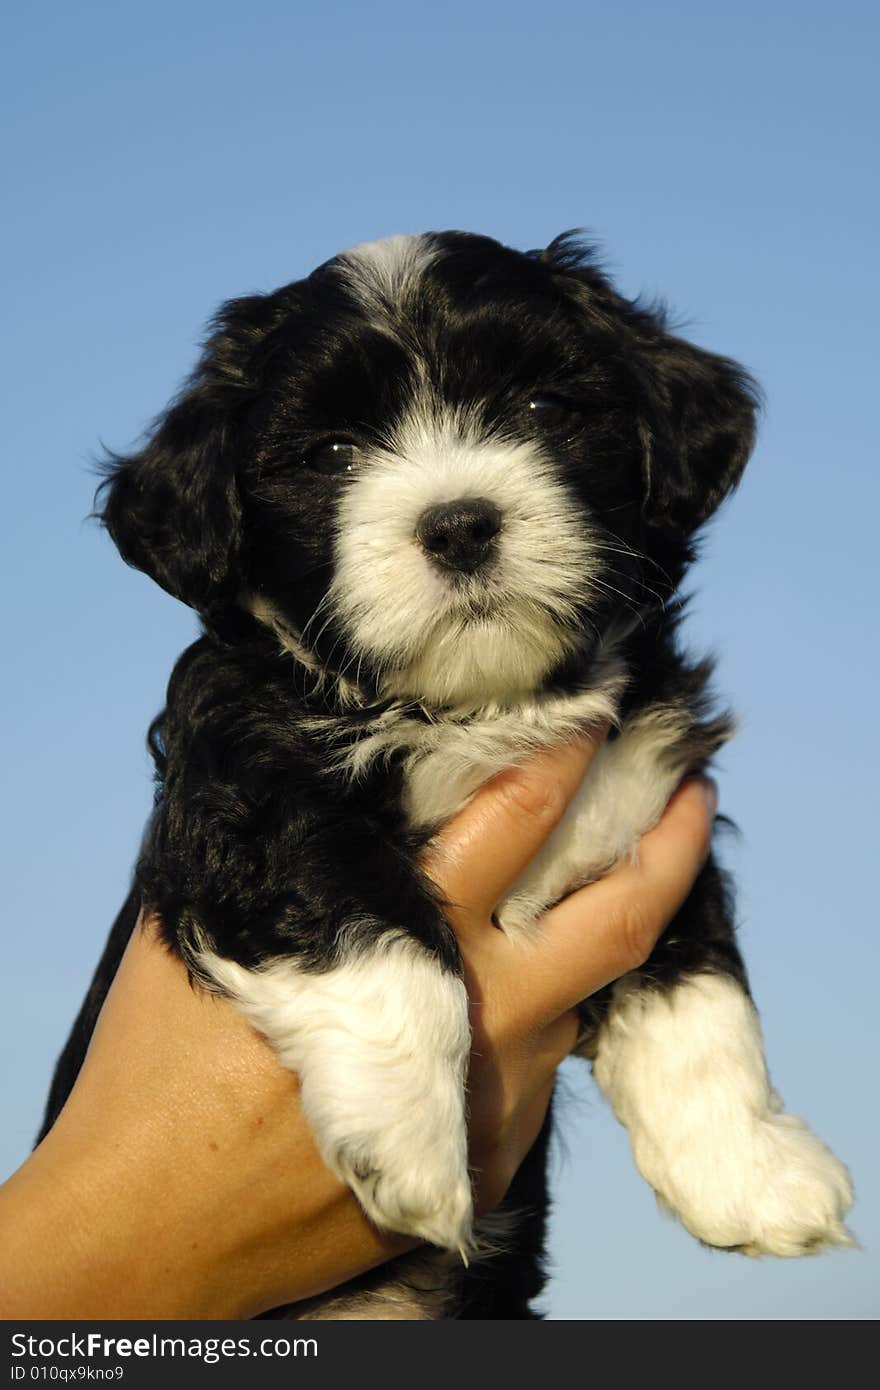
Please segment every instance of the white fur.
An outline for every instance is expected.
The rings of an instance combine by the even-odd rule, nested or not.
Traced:
[[[385,696],[418,699],[436,707],[498,699],[532,691],[578,639],[576,608],[590,593],[590,577],[595,569],[582,509],[571,499],[534,444],[485,438],[467,414],[434,405],[427,396],[414,407],[383,451],[371,451],[365,465],[348,484],[339,506],[335,572],[329,605],[347,635],[352,650],[382,667],[381,691]],[[495,563],[485,575],[452,577],[435,566],[416,540],[416,525],[425,508],[457,498],[489,498],[504,514]]]
[[[757,1014],[742,989],[729,978],[708,974],[692,977],[667,993],[638,991],[624,980],[616,988],[614,1005],[601,1033],[593,1071],[617,1116],[628,1129],[637,1166],[666,1206],[673,1210],[692,1234],[712,1246],[734,1247],[750,1254],[798,1255],[828,1246],[853,1243],[842,1222],[853,1200],[848,1171],[798,1117],[784,1113],[769,1083]]]
[[[680,741],[688,719],[679,709],[659,707],[623,726],[618,737],[602,745],[561,820],[497,910],[496,919],[509,936],[531,933],[543,912],[573,889],[596,879],[618,862],[635,854],[639,837],[658,821],[669,799],[687,769]]]
[[[438,717],[423,709],[421,718],[413,715],[410,706],[395,703],[365,723],[357,742],[343,741],[338,751],[332,745],[340,723],[335,717],[312,716],[310,727],[328,741],[327,768],[354,780],[364,775],[373,764],[402,751],[405,771],[405,809],[412,828],[429,828],[453,815],[479,786],[500,771],[510,768],[528,756],[582,735],[587,729],[615,720],[616,698],[623,680],[621,672],[613,668],[596,688],[573,697],[550,696],[505,707],[486,706],[474,716],[452,710]]]
[[[529,932],[545,909],[576,887],[596,879],[616,863],[635,852],[638,838],[655,824],[686,769],[680,738],[687,727],[687,715],[677,708],[658,707],[622,726],[619,735],[602,746],[556,829],[496,911],[498,922],[511,937]],[[405,803],[411,827],[427,829],[449,819],[486,780],[538,751],[562,743],[604,722],[613,722],[622,676],[609,662],[609,675],[595,689],[578,696],[546,696],[503,711],[488,710],[468,721],[448,718],[422,724],[392,707],[373,721],[364,737],[333,762],[334,767],[358,776],[376,759],[404,749]]]
[[[251,971],[206,949],[195,957],[198,968],[232,998],[257,1029],[271,1041],[283,1065],[299,1075],[303,1106],[326,1163],[352,1188],[368,1216],[380,1226],[408,1233],[449,1249],[465,1251],[471,1237],[471,1192],[467,1166],[464,1085],[470,1042],[467,995],[462,981],[443,971],[427,951],[403,935],[387,933],[377,943],[351,952],[338,966],[321,973],[308,972],[287,958]]]
[[[364,306],[384,317],[389,312],[398,313],[405,302],[409,291],[417,286],[423,272],[437,256],[426,236],[400,234],[354,246],[338,258],[338,262],[351,289]]]

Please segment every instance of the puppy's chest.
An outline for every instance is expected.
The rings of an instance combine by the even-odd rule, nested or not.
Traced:
[[[640,712],[603,744],[561,821],[516,889],[531,885],[537,911],[577,884],[587,882],[631,852],[638,837],[658,820],[674,788],[689,766],[686,735],[690,721],[684,711],[662,705]],[[572,728],[570,710],[538,726],[506,718],[432,727],[403,755],[404,809],[411,828],[432,827],[449,819],[487,779],[519,763],[533,753],[571,737],[589,722],[580,714]]]

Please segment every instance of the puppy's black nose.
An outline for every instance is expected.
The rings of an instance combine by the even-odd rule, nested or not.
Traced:
[[[435,562],[447,568],[469,573],[474,572],[486,558],[501,527],[503,518],[500,509],[486,498],[460,499],[430,507],[423,512],[416,526],[416,536],[422,546]]]

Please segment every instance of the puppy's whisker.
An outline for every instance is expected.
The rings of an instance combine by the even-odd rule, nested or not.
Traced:
[[[626,606],[636,613],[640,612],[634,603],[633,596],[603,580],[593,576],[591,579],[591,584],[609,593],[613,593],[621,598]]]
[[[332,590],[328,590],[322,597],[308,620],[304,626],[301,633],[301,639],[304,643],[308,643],[308,639],[309,630],[325,607],[332,602]],[[315,641],[319,640],[321,633],[319,633]],[[324,628],[320,631],[323,632]]]
[[[632,584],[637,588],[652,596],[661,606],[665,606],[667,600],[656,590],[637,574],[623,574],[618,571],[612,570],[611,572],[612,576],[619,579],[623,582]]]
[[[673,587],[673,580],[666,570],[652,557],[632,547],[621,537],[608,528],[603,528],[608,536],[619,543],[625,553],[655,568],[661,576],[669,585]]]

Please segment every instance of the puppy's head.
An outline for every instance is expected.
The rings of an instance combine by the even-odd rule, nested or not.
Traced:
[[[738,481],[752,444],[755,390],[738,366],[668,334],[662,316],[623,299],[571,238],[561,238],[542,253],[519,254],[483,237],[446,233],[391,239],[354,249],[274,294],[232,301],[219,312],[195,374],[137,455],[113,462],[100,513],[124,557],[207,617],[244,600],[312,665],[346,676],[371,692],[439,705],[483,704],[536,690],[562,666],[585,661],[595,642],[627,612],[672,592],[690,556],[690,538]]]

